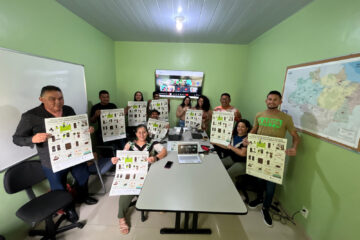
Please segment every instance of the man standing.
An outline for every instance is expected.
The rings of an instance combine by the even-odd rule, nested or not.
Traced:
[[[234,115],[235,119],[233,119],[237,122],[240,121],[241,117],[241,112],[240,114],[239,110],[234,107],[230,105],[231,99],[230,94],[226,93],[223,93],[220,99],[221,105],[214,108],[214,111],[227,112],[234,112]]]
[[[267,110],[264,111],[257,114],[255,119],[254,126],[250,132],[250,133],[274,137],[284,138],[287,130],[291,134],[292,138],[292,147],[286,150],[286,154],[289,156],[295,156],[296,152],[297,146],[300,140],[293,123],[292,117],[284,113],[279,110],[278,107],[282,102],[282,97],[280,92],[276,91],[271,91],[267,96],[265,102],[267,106]],[[264,203],[261,210],[262,216],[263,214],[265,224],[270,227],[272,226],[272,219],[269,213],[269,209],[271,205],[275,190],[276,184],[265,180],[259,179],[259,185],[257,189],[257,198],[249,203],[249,208],[253,209],[262,203]],[[265,198],[263,198],[264,190],[265,192]]]
[[[96,145],[103,145],[104,143],[102,139],[102,130],[100,118],[100,114],[101,110],[111,109],[115,109],[118,107],[114,104],[109,102],[110,100],[109,92],[105,90],[100,90],[99,95],[100,103],[95,104],[91,109],[90,114],[90,122],[93,123],[97,123],[96,140]]]
[[[51,134],[46,133],[45,124],[45,118],[63,117],[75,115],[74,111],[71,107],[64,105],[64,101],[62,91],[57,86],[46,86],[42,88],[39,100],[42,102],[40,106],[34,108],[28,111],[23,114],[13,137],[13,142],[19,146],[31,146],[36,145],[44,173],[49,181],[50,185],[52,191],[57,190],[65,190],[66,178],[67,175],[70,170],[78,185],[77,192],[79,197],[78,201],[83,202],[89,205],[97,203],[97,200],[88,196],[88,182],[89,174],[87,164],[83,163],[54,173],[51,166],[47,139],[51,137]]]

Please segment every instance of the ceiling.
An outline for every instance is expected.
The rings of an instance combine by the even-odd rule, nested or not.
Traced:
[[[111,38],[116,41],[139,41],[162,42],[182,42],[205,43],[223,43],[246,44],[253,40],[302,8],[314,0],[56,0],[62,5]],[[175,19],[178,15],[184,17],[182,32],[178,32],[175,27],[176,23]],[[180,5],[182,9],[181,13],[179,10]]]

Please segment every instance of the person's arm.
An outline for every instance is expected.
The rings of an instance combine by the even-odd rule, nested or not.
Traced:
[[[239,156],[245,157],[247,154],[247,148],[245,147],[240,148],[240,149],[235,147],[231,145],[228,145],[228,149],[229,149]]]
[[[92,123],[96,123],[97,121],[97,119],[100,115],[100,110],[95,110],[94,106],[93,106],[90,112],[90,122]]]
[[[235,114],[235,121],[237,122],[241,120],[242,119],[241,112],[240,114],[239,110],[236,109]]]
[[[32,146],[37,143],[41,143],[47,141],[47,140],[51,135],[44,132],[45,133],[38,133],[34,134],[33,131],[32,127],[33,123],[31,117],[27,115],[23,114],[15,132],[13,136],[13,143],[19,146]]]
[[[120,158],[116,157],[112,157],[111,160],[111,161],[114,165],[117,164],[117,163]],[[124,148],[123,150],[125,151],[129,150],[130,146],[130,145],[131,144],[127,143]]]
[[[187,111],[183,110],[186,108],[182,108],[181,105],[179,105],[176,112],[176,116],[177,118],[181,118],[185,113]]]
[[[163,158],[167,156],[167,151],[165,147],[163,147],[160,152],[156,155],[155,156],[151,156],[147,159],[148,161],[148,162],[152,163]]]
[[[292,137],[292,147],[286,150],[286,154],[289,156],[296,156],[297,151],[297,147],[300,141],[300,139],[299,135],[298,135],[296,130],[291,131],[290,133]]]

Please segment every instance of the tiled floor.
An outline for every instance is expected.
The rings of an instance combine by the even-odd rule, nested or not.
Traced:
[[[174,227],[175,221],[175,213],[164,213],[150,212],[146,221],[142,222],[140,218],[140,213],[132,207],[128,218],[130,220],[131,228],[129,235],[122,235],[119,230],[117,215],[117,209],[118,197],[110,197],[107,195],[98,195],[99,202],[95,205],[90,206],[82,205],[77,209],[80,214],[80,220],[86,220],[86,224],[83,229],[74,229],[62,234],[58,235],[57,239],[65,239],[110,240],[114,239],[143,240],[159,240],[163,239],[178,240],[215,240],[222,239],[226,240],[241,239],[250,239],[303,240],[307,238],[299,228],[290,223],[283,224],[278,221],[274,221],[272,228],[268,228],[264,223],[261,215],[259,209],[253,210],[249,210],[247,215],[240,216],[234,215],[202,214],[199,215],[199,228],[212,228],[212,235],[164,235],[160,234],[160,228],[165,227]],[[108,191],[113,177],[106,177],[106,182]],[[97,179],[93,179],[92,186],[97,189]],[[38,238],[32,238],[28,237],[27,239],[40,239]]]

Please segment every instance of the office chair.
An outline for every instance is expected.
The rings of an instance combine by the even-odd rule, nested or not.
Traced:
[[[4,189],[9,194],[13,194],[23,190],[25,190],[30,200],[16,211],[16,216],[28,223],[33,225],[34,224],[45,220],[46,226],[45,230],[29,230],[29,236],[34,236],[36,235],[45,236],[41,239],[55,239],[56,234],[75,228],[83,228],[84,224],[77,221],[71,224],[61,227],[59,227],[62,221],[66,219],[66,214],[64,214],[59,218],[57,222],[53,222],[53,217],[58,210],[68,208],[73,206],[73,199],[70,193],[62,190],[52,191],[46,193],[40,196],[36,197],[34,192],[32,186],[43,181],[46,178],[43,172],[40,161],[26,161],[9,168],[4,175]]]

